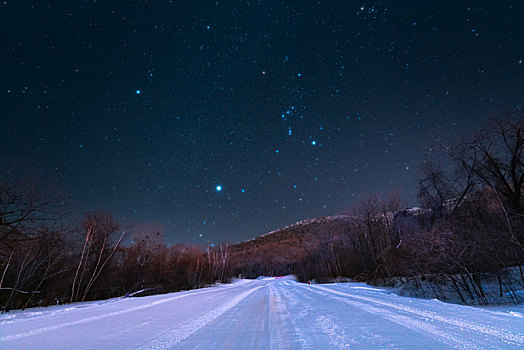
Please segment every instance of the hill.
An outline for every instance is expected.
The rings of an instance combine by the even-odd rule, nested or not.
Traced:
[[[329,253],[335,245],[340,245],[348,233],[351,217],[342,215],[303,220],[247,241],[232,245],[230,251],[233,274],[240,274],[252,279],[261,275],[283,275],[291,273],[297,273],[297,267],[312,255],[324,250]]]

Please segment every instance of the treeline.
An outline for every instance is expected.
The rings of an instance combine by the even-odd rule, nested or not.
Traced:
[[[400,194],[395,194],[386,199],[376,196],[361,203],[344,216],[325,218],[291,226],[273,234],[233,247],[233,271],[252,277],[258,274],[279,274],[294,273],[302,280],[328,281],[341,276],[369,282],[375,282],[396,277],[427,277],[451,285],[462,301],[485,298],[483,282],[487,275],[495,277],[499,285],[498,293],[516,296],[516,289],[524,288],[524,275],[522,269],[524,261],[524,113],[518,113],[491,120],[490,124],[475,134],[452,146],[441,141],[433,151],[434,157],[423,163],[419,185],[420,207],[401,211]]]
[[[524,284],[524,178],[524,113],[520,112],[496,119],[478,133],[453,146],[441,142],[433,153],[437,156],[423,163],[419,185],[420,207],[403,210],[399,193],[385,198],[377,196],[362,202],[345,215],[305,221],[249,241],[230,246],[226,243],[205,247],[180,244],[168,247],[160,229],[153,225],[137,225],[123,228],[108,212],[88,213],[76,222],[64,221],[62,201],[42,195],[43,191],[26,177],[16,176],[14,169],[0,174],[0,307],[4,312],[10,309],[107,298],[117,296],[154,294],[201,287],[219,281],[227,282],[234,276],[253,278],[263,275],[296,274],[301,281],[328,281],[338,277],[346,277],[369,282],[401,277],[418,281],[425,276],[452,285],[462,300],[486,298],[482,282],[488,272],[499,282],[499,295],[513,291]]]
[[[101,299],[118,296],[163,293],[200,287],[219,281],[228,281],[230,274],[226,273],[229,245],[222,243],[215,247],[203,247],[179,244],[167,248],[160,229],[153,225],[136,225],[127,228],[122,226],[107,212],[88,213],[76,223],[65,225],[60,201],[47,199],[27,180],[16,183],[12,181],[12,170],[0,176],[0,309],[5,312],[11,309],[51,305],[61,303]]]
[[[499,284],[499,294],[513,293],[518,286],[524,286],[524,277],[522,269],[524,257],[524,116],[521,110],[517,115],[510,115],[491,120],[490,124],[476,134],[453,146],[441,141],[434,151],[441,160],[429,159],[422,166],[422,175],[419,181],[420,208],[400,211],[398,197],[385,201],[375,198],[363,203],[352,212],[344,234],[338,236],[336,247],[332,246],[333,239],[325,241],[324,247],[315,251],[301,264],[299,274],[303,279],[347,276],[369,281],[400,276],[406,277],[429,275],[453,286],[463,302],[467,299],[481,299],[486,297],[481,279],[487,274],[495,275]],[[508,267],[518,266],[520,279],[513,278]]]

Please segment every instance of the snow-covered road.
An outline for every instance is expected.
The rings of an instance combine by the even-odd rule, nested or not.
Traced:
[[[0,316],[0,349],[276,349],[502,349],[524,349],[524,315],[519,312],[505,312],[448,304],[437,301],[399,297],[383,290],[353,283],[318,285],[304,285],[288,277],[238,281],[232,284],[185,292],[139,298],[117,299],[13,312]]]

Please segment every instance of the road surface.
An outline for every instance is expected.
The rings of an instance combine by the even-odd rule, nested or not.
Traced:
[[[0,316],[0,349],[243,349],[486,349],[524,349],[524,314],[517,312],[509,313],[443,303],[435,300],[425,300],[401,297],[363,284],[345,283],[341,284],[311,285],[298,283],[290,277],[238,281],[230,285],[221,285],[205,289],[139,298],[118,298],[105,301],[75,304],[7,313]]]

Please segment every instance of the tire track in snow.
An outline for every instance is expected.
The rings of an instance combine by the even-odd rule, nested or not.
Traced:
[[[207,290],[185,293],[187,294],[176,295],[172,297],[155,301],[150,303],[122,310],[85,318],[75,321],[58,324],[51,326],[40,328],[27,332],[1,337],[0,342],[3,342],[15,340],[48,332],[71,326],[83,324],[96,321],[110,317],[116,316],[140,310],[159,305],[190,296],[213,292],[217,292],[216,289]],[[222,291],[224,289],[219,289],[218,291]]]
[[[305,342],[303,333],[296,327],[294,322],[285,303],[283,301],[279,291],[275,285],[269,286],[270,324],[270,344],[272,349],[292,349],[289,336],[294,336],[294,342],[300,342],[301,349],[307,349],[309,348]],[[282,329],[286,329],[285,325],[290,325],[294,334],[285,333]]]
[[[312,349],[312,346],[305,340],[310,338],[310,334],[302,332],[300,327],[297,326],[297,322],[299,323],[308,317],[309,313],[312,309],[310,304],[312,301],[311,296],[304,293],[300,293],[296,288],[296,282],[293,284],[287,281],[278,287],[286,287],[284,288],[279,288],[278,293],[279,291],[278,297],[280,301],[285,307],[286,311],[291,319],[295,328],[298,337],[303,349]],[[291,316],[292,312],[297,308],[300,312],[296,312]]]
[[[319,294],[330,297],[369,313],[374,314],[380,317],[407,328],[427,335],[450,347],[457,349],[483,349],[478,345],[467,341],[454,336],[426,322],[396,313],[391,312],[382,308],[378,308],[372,305],[331,295],[337,293],[329,293],[331,291],[328,288],[328,294],[318,291],[314,291]],[[352,295],[347,294],[347,295],[352,297]]]
[[[430,311],[426,311],[402,305],[392,303],[368,297],[355,295],[337,291],[325,287],[317,286],[312,287],[325,291],[329,293],[360,300],[373,303],[376,305],[384,306],[408,313],[438,321],[462,328],[492,336],[504,341],[517,345],[524,345],[524,334],[518,334],[506,329],[499,329],[486,325],[482,325],[469,321],[464,321],[449,317],[445,317]]]
[[[285,284],[286,288],[280,290],[283,302],[288,306],[289,311],[293,316],[294,323],[303,345],[303,349],[315,349],[319,348],[319,340],[322,344],[322,348],[336,348],[345,349],[352,348],[359,349],[363,348],[370,349],[393,349],[397,347],[391,345],[390,341],[379,334],[363,327],[358,320],[345,321],[332,317],[340,309],[340,305],[335,303],[319,304],[319,300],[315,297],[318,294],[313,292],[308,288],[299,288],[303,285],[296,282],[290,283]],[[324,340],[317,337],[321,334],[326,337],[327,342],[323,343]],[[308,319],[314,319],[315,323],[310,325]],[[345,333],[351,330],[351,334]]]
[[[157,338],[138,348],[140,350],[152,349],[156,350],[169,349],[175,346],[180,342],[188,337],[220,316],[234,307],[251,294],[263,286],[259,286],[243,293],[235,297],[230,301],[211,311],[195,318],[164,333]]]
[[[340,349],[351,349],[351,344],[355,345],[358,344],[355,340],[350,338],[346,337],[345,331],[336,324],[331,318],[325,316],[321,316],[317,318],[316,323],[322,331],[330,337],[330,344]]]

